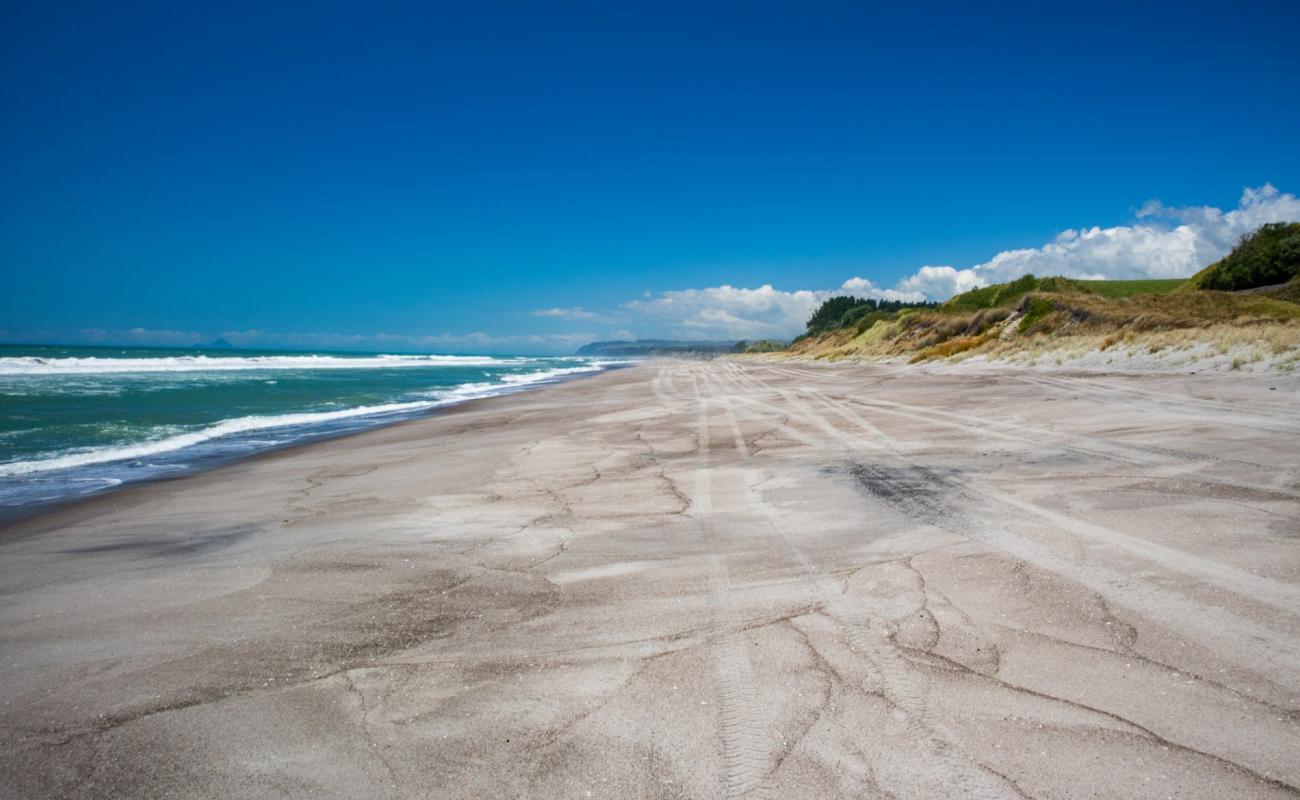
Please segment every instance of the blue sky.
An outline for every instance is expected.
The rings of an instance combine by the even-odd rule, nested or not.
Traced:
[[[1173,4],[718,4],[282,4],[272,11],[255,4],[9,4],[3,13],[0,248],[6,291],[0,294],[0,339],[185,343],[226,335],[239,344],[466,351],[566,351],[586,339],[623,335],[733,337],[792,333],[805,309],[833,290],[937,296],[1029,268],[1121,277],[1191,270],[1261,219],[1300,218],[1300,93],[1295,2],[1238,4]],[[998,253],[1036,251],[1013,264]]]

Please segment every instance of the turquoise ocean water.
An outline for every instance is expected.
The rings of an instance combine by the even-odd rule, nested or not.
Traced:
[[[0,345],[0,516],[142,480],[173,476],[267,449],[363,429],[418,415],[464,400],[517,391],[620,366],[621,362],[576,357],[550,358],[512,356],[396,355],[331,352],[296,352]]]

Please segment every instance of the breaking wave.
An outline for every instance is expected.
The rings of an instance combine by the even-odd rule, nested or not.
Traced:
[[[526,365],[529,360],[524,358],[439,355],[383,355],[359,357],[314,355],[230,356],[187,355],[183,356],[148,358],[120,358],[86,357],[48,358],[33,356],[0,358],[0,375],[51,375],[180,372],[206,372],[260,370],[300,370],[443,367],[505,367]]]

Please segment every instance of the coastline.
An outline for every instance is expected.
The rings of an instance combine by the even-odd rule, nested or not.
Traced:
[[[482,396],[471,396],[402,415],[393,415],[388,419],[378,417],[370,421],[363,417],[359,419],[363,427],[338,429],[322,428],[315,432],[309,432],[293,440],[265,446],[249,452],[212,454],[196,461],[187,461],[185,470],[148,475],[134,480],[127,480],[84,493],[13,506],[0,505],[0,537],[4,536],[6,529],[37,516],[55,512],[66,507],[143,486],[195,477],[230,465],[293,450],[299,447],[350,437],[443,414],[465,405],[537,390],[626,368],[630,363],[609,362],[590,372],[555,375],[534,383],[501,386],[498,392]]]
[[[1293,796],[1300,788],[1300,733],[1282,710],[1300,703],[1300,489],[1293,404],[1266,376],[1074,376],[1025,370],[950,373],[890,365],[653,361],[531,391],[471,401],[432,416],[258,455],[193,476],[123,489],[9,526],[0,538],[0,644],[7,656],[0,688],[0,784],[25,797],[290,795],[415,796],[837,796],[886,793],[901,797],[1098,795]]]
[[[154,493],[172,485],[223,480],[223,471],[261,462],[293,457],[300,452],[409,425],[417,425],[430,419],[475,411],[481,405],[504,400],[521,392],[469,399],[362,430],[328,434],[271,447],[249,454],[229,457],[188,473],[150,478],[109,488],[95,493],[16,508],[11,516],[6,509],[0,509],[0,546],[6,541],[13,530],[34,525],[38,530],[23,535],[31,535],[111,509],[115,511],[133,505],[133,499],[151,497]],[[526,391],[539,391],[548,387],[542,386]],[[49,517],[51,525],[40,525]],[[595,375],[570,378],[574,380]]]

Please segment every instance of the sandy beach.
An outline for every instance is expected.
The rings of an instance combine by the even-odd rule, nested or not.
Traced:
[[[443,414],[114,493],[0,530],[0,795],[13,798],[306,797],[1018,798],[1295,797],[1300,789],[1300,381],[1295,375],[1074,375],[1062,372],[780,363],[658,361],[521,394],[470,403]]]

